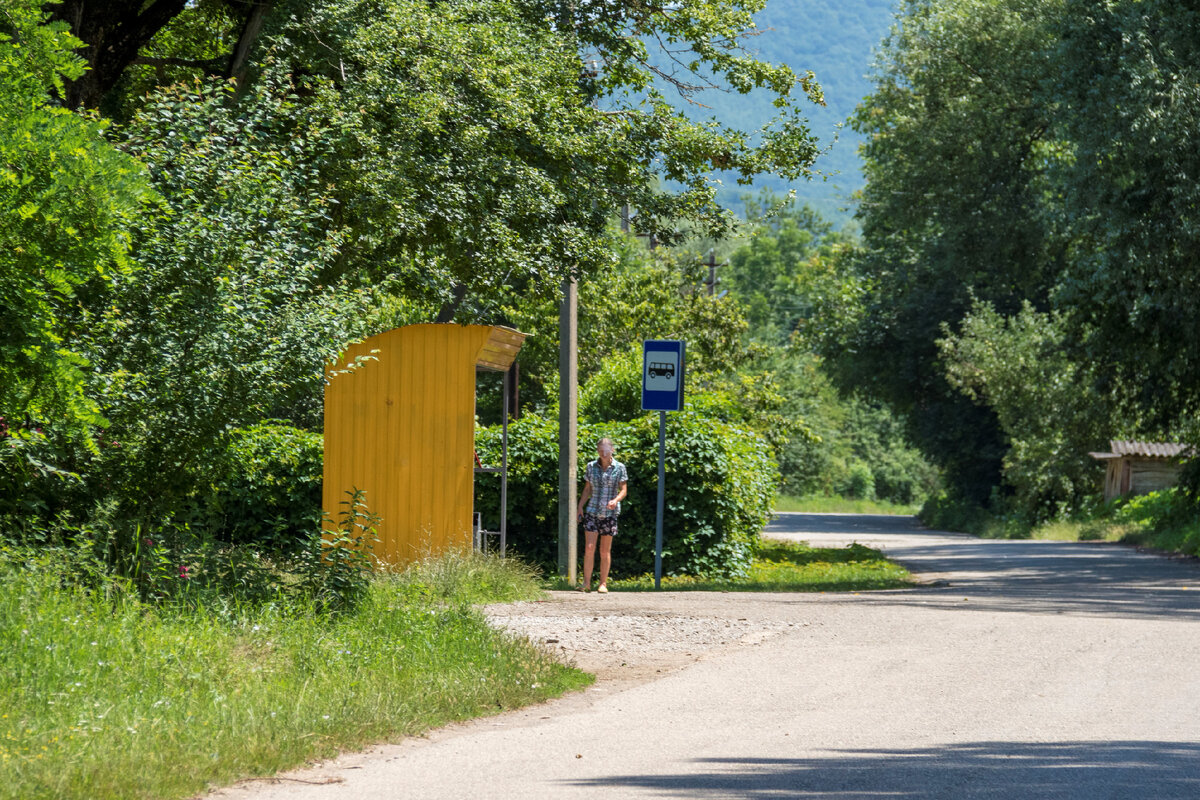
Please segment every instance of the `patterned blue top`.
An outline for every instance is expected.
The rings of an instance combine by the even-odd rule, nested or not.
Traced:
[[[628,478],[625,466],[614,458],[607,469],[602,468],[598,459],[588,463],[585,470],[585,479],[591,484],[592,492],[586,508],[587,512],[600,517],[614,517],[620,514],[620,503],[613,509],[608,509],[607,504],[619,493],[622,482],[627,482]]]

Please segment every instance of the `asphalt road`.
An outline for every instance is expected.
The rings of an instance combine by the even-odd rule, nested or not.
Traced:
[[[826,545],[857,541],[882,548],[927,581],[917,589],[845,595],[663,593],[659,594],[555,595],[556,614],[676,615],[762,625],[763,635],[712,650],[684,666],[634,682],[603,678],[591,689],[544,705],[462,725],[292,774],[279,784],[248,783],[219,794],[249,800],[382,800],[386,798],[809,798],[863,799],[958,798],[1200,798],[1200,569],[1194,561],[1171,559],[1112,545],[990,541],[923,530],[907,517],[787,514],[773,523],[768,534]]]

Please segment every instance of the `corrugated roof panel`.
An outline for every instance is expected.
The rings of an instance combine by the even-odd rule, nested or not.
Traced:
[[[488,340],[477,356],[476,366],[486,369],[497,371],[507,371],[515,359],[527,335],[518,331],[500,326],[492,326],[490,332]]]
[[[1114,456],[1134,456],[1160,458],[1174,458],[1185,454],[1189,449],[1187,445],[1180,443],[1147,442],[1132,440],[1112,440],[1110,444]]]

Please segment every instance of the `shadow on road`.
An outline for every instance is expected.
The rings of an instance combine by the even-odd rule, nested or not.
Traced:
[[[913,591],[872,594],[867,602],[1044,613],[1094,614],[1115,617],[1200,617],[1200,561],[1139,552],[1132,548],[1113,544],[1018,540],[990,540],[923,529],[914,518],[867,515],[789,514],[773,520],[766,535],[809,540],[815,544],[854,540],[883,550],[887,556],[933,584]]]
[[[844,800],[923,798],[1061,798],[1065,800],[1105,798],[1150,798],[1166,800],[1200,798],[1200,745],[1154,741],[1082,742],[1048,743],[981,742],[922,749],[829,751],[826,757],[790,759],[703,759],[692,762],[702,767],[694,773],[617,776],[573,782],[569,785],[615,789],[615,796],[622,796],[621,789],[648,789],[667,795],[693,798],[716,797],[767,798],[792,797],[834,797]]]

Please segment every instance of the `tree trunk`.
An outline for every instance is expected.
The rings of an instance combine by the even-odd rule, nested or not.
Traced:
[[[273,5],[272,0],[264,0],[252,4],[233,52],[230,58],[227,76],[236,79],[239,88],[244,82],[249,65],[249,54],[262,29],[264,20]]]
[[[63,0],[49,8],[53,19],[65,21],[70,27],[72,33],[85,43],[80,54],[92,67],[77,80],[69,82],[64,100],[68,107],[96,108],[124,71],[150,39],[185,8],[187,0],[155,0],[142,11],[143,0]]]
[[[435,321],[437,323],[442,324],[451,322],[457,310],[465,298],[467,291],[467,285],[459,283],[454,286],[452,299],[443,304]]]

